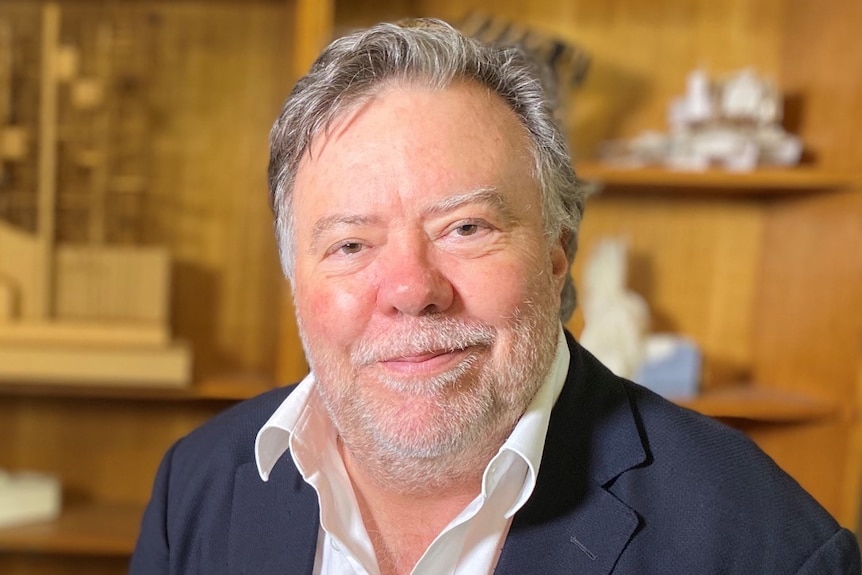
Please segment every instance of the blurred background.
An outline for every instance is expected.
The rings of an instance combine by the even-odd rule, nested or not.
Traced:
[[[3,0],[0,4],[0,471],[0,574],[124,573],[158,462],[171,443],[232,403],[301,378],[307,370],[292,318],[291,295],[278,265],[266,184],[268,131],[292,85],[331,38],[377,22],[416,16],[439,16],[485,39],[524,41],[552,68],[577,172],[590,191],[574,273],[580,288],[587,264],[605,239],[623,241],[624,288],[642,300],[646,311],[640,335],[669,334],[692,345],[699,360],[684,393],[667,392],[671,399],[733,425],[751,436],[847,527],[858,531],[862,469],[862,193],[862,42],[862,4],[855,0],[814,3],[801,0],[470,0],[352,2],[347,0],[66,0],[55,2]],[[656,134],[678,133],[670,105],[691,90],[691,72],[698,70],[711,79],[711,95],[742,69],[754,71],[781,110],[771,121],[801,144],[792,166],[708,164],[675,169],[655,157]],[[711,117],[683,128],[686,135],[711,126],[749,135],[759,120]],[[581,307],[567,326],[577,335],[585,328]]]

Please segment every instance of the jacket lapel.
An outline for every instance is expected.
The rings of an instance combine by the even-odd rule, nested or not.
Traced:
[[[605,489],[623,472],[648,461],[648,455],[625,391],[619,381],[569,337],[571,360],[566,383],[552,413],[537,485],[529,501],[515,516],[495,572],[499,574],[531,574],[554,575],[571,574],[608,575],[639,525],[638,514]],[[319,514],[316,492],[304,482],[287,457],[281,457],[266,483],[260,479],[253,461],[238,467],[235,477],[228,555],[228,572],[232,574],[275,575],[287,572],[310,575],[313,571],[319,525]]]
[[[289,462],[290,456],[281,458],[272,471],[268,483],[259,477],[254,461],[238,467],[235,479],[228,553],[230,574],[277,575],[291,573],[312,575],[314,564],[319,526],[319,516],[316,492],[302,478]]]
[[[569,337],[571,360],[566,383],[552,413],[536,487],[529,501],[515,516],[495,571],[499,574],[540,573],[544,575],[569,574],[606,575],[611,572],[620,555],[638,527],[638,514],[605,489],[623,472],[648,461],[648,456],[626,393],[620,382]]]

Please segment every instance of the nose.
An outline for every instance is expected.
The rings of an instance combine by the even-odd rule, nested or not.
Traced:
[[[378,260],[381,266],[378,296],[378,307],[386,314],[398,313],[415,316],[444,312],[450,308],[454,299],[454,288],[444,272],[434,260],[432,247],[428,242],[418,238],[412,238],[387,246],[387,256]]]

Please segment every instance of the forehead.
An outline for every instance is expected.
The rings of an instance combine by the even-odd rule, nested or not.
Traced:
[[[456,79],[445,85],[438,85],[420,78],[399,80],[395,79],[386,80],[362,94],[335,111],[323,135],[324,138],[350,127],[352,121],[370,110],[383,113],[394,110],[409,111],[428,111],[425,106],[432,106],[456,114],[458,110],[470,110],[477,121],[493,117],[499,120],[505,117],[514,124],[520,125],[516,114],[502,97],[491,89],[472,80],[462,80]],[[422,109],[416,110],[415,105],[422,105]]]
[[[516,115],[499,95],[477,85],[460,83],[442,89],[410,84],[390,84],[339,116],[325,132],[316,137],[300,163],[295,186],[295,208],[325,197],[333,201],[346,186],[353,198],[361,196],[372,202],[394,191],[414,199],[421,199],[426,193],[463,193],[471,189],[493,187],[505,182],[512,182],[524,193],[529,193],[524,187],[533,188],[533,157],[527,132]]]

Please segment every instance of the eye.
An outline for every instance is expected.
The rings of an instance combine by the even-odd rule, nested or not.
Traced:
[[[448,233],[453,237],[459,238],[463,238],[480,235],[492,229],[492,226],[486,221],[478,219],[467,219],[457,222],[451,226]]]
[[[359,241],[347,240],[333,244],[326,252],[326,256],[350,256],[355,255],[363,251],[366,247],[366,245]]]
[[[457,226],[454,231],[457,235],[462,236],[470,236],[476,234],[479,230],[479,224],[475,223],[464,223]]]
[[[358,242],[344,242],[338,246],[337,250],[346,255],[350,255],[358,253],[363,249],[363,245]]]

